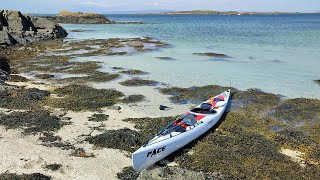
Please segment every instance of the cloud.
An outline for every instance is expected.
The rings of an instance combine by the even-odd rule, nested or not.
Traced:
[[[83,2],[79,4],[92,6],[101,7],[110,7],[110,5],[105,3],[101,3],[90,1],[86,1],[88,2]]]

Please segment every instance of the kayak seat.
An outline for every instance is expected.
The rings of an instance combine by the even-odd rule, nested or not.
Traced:
[[[191,112],[205,114],[212,114],[216,113],[216,112],[212,106],[211,104],[206,103],[202,103],[200,106],[200,108],[195,108],[191,110]]]

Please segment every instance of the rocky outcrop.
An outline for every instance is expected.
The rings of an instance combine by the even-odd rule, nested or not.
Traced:
[[[99,14],[91,13],[87,13],[79,12],[75,13],[67,11],[62,11],[55,17],[53,17],[54,20],[59,23],[76,24],[114,24],[115,22],[111,20],[110,20],[103,15]]]
[[[8,78],[8,76],[10,72],[10,67],[7,59],[6,59],[2,57],[0,57],[0,84],[7,80]]]
[[[8,46],[18,44],[24,44],[31,43],[37,41],[52,39],[63,38],[68,35],[67,31],[62,27],[54,22],[48,19],[41,17],[32,17],[23,15],[22,13],[18,11],[4,10],[0,10],[0,46]]]

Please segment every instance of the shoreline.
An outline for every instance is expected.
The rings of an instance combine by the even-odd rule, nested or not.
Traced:
[[[167,43],[145,37],[143,38],[126,38],[60,41],[50,41],[31,45],[23,50],[16,50],[20,47],[3,50],[9,52],[9,59],[13,74],[21,75],[31,73],[31,81],[21,82],[8,82],[8,84],[16,85],[23,90],[35,88],[49,92],[49,96],[31,101],[38,105],[40,111],[48,111],[60,119],[61,127],[57,131],[39,132],[29,136],[21,134],[29,125],[23,125],[15,130],[5,128],[1,124],[0,145],[6,148],[1,155],[1,160],[10,159],[10,162],[1,161],[0,173],[42,173],[57,179],[98,178],[118,179],[117,174],[126,167],[131,166],[130,153],[121,147],[115,148],[108,148],[110,144],[93,144],[85,140],[109,132],[115,133],[125,128],[138,133],[146,134],[151,133],[137,125],[148,123],[147,118],[172,117],[182,114],[198,102],[227,87],[215,86],[217,85],[189,88],[167,87],[150,79],[147,73],[137,69],[114,68],[112,64],[108,66],[115,71],[107,73],[97,71],[101,66],[100,62],[72,62],[75,57],[86,57],[93,58],[100,55],[119,56],[129,54],[121,48],[131,47],[133,57],[136,53],[150,52],[165,47]],[[280,164],[290,164],[285,167],[278,167],[280,172],[290,169],[301,173],[304,169],[297,161],[307,164],[307,168],[317,171],[320,160],[318,156],[314,153],[319,143],[318,133],[312,134],[304,132],[304,128],[308,130],[318,126],[319,122],[308,122],[309,118],[303,119],[309,114],[317,120],[318,114],[314,112],[320,104],[318,100],[300,98],[283,100],[278,95],[262,92],[255,89],[240,91],[233,88],[236,93],[232,111],[216,130],[207,134],[194,144],[183,148],[180,155],[172,155],[170,159],[177,168],[187,169],[194,172],[204,171],[212,175],[218,171],[228,177],[238,177],[241,167],[234,167],[229,171],[225,166],[229,163],[240,163],[243,159],[228,160],[223,157],[213,164],[222,164],[221,169],[210,169],[216,166],[206,168],[196,163],[203,161],[209,164],[214,160],[203,155],[206,151],[230,155],[237,157],[235,153],[248,147],[248,154],[243,154],[246,163],[243,167],[255,168],[256,164],[263,166],[255,161],[260,155],[254,148],[264,152],[266,158],[271,165],[275,161]],[[110,98],[115,101],[102,101],[103,107],[89,99],[92,98],[101,99],[100,93],[111,93]],[[125,103],[124,98],[132,95],[143,95],[143,99],[130,103],[133,99]],[[48,164],[58,163],[63,166],[58,170],[54,171],[43,168]],[[94,114],[100,114],[109,115],[101,121],[90,121]],[[8,108],[1,111],[7,115],[20,111],[20,108]],[[173,108],[167,111],[158,110],[160,103]],[[270,177],[271,171],[269,175],[250,174],[253,178]],[[290,135],[295,133],[306,138],[290,139]],[[216,138],[221,145],[222,149],[218,146],[211,146]],[[88,102],[90,106],[77,102],[78,94],[83,102]],[[54,140],[43,141],[40,137],[54,138],[50,136],[56,136]],[[155,49],[149,48],[145,44],[154,44]],[[158,169],[156,165],[145,173]],[[15,92],[10,92],[10,97],[15,98]],[[155,124],[155,129],[161,129],[160,125]],[[22,107],[23,111],[33,111]],[[236,144],[243,140],[245,144]],[[223,152],[229,148],[231,152]],[[281,148],[286,148],[283,154]],[[286,173],[283,177],[290,177]],[[273,156],[279,158],[274,160]],[[269,147],[264,151],[265,146]]]

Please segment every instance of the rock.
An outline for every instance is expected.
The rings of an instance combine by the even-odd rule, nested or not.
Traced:
[[[51,114],[52,116],[61,117],[65,116],[67,113],[65,111],[57,110],[53,110]]]
[[[196,180],[215,179],[222,179],[223,177],[219,174],[209,174],[201,172],[197,172],[173,167],[158,167],[151,169],[142,171],[140,175],[137,179],[138,180],[147,180],[151,179],[156,180],[168,179],[183,180],[191,180],[198,179]]]
[[[216,57],[229,57],[227,55],[219,53],[206,52],[204,53],[192,53],[195,55],[205,56]]]
[[[46,18],[40,17],[31,17],[23,15],[20,11],[4,10],[0,10],[0,46],[8,46],[18,44],[26,44],[38,41],[62,38],[66,37],[68,34],[66,30],[62,27],[54,22]]]
[[[313,81],[320,85],[320,80],[315,80]]]
[[[112,106],[108,108],[112,110],[116,110],[120,111],[121,109],[121,107],[119,106]]]
[[[127,44],[128,46],[141,48],[145,46],[144,45],[143,42],[139,41],[129,41]]]
[[[63,10],[55,17],[53,17],[54,20],[59,23],[76,24],[114,24],[115,22],[110,20],[103,15],[99,14],[91,13],[87,13],[79,12],[75,13],[68,11]]]
[[[2,57],[0,57],[0,83],[1,83],[7,80],[8,78],[8,76],[10,72],[10,67],[7,59],[6,59]]]

